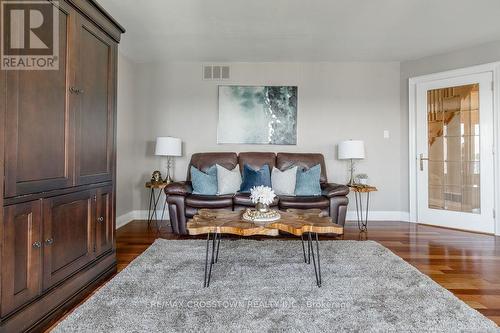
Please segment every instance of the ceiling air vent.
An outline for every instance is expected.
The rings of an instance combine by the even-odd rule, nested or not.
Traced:
[[[230,78],[230,70],[229,66],[215,65],[209,65],[207,66],[203,66],[203,79],[206,80],[225,80]]]

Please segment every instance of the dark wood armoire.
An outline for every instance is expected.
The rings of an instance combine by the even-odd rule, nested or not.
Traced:
[[[124,29],[101,7],[94,0],[61,0],[50,3],[57,8],[59,16],[59,70],[1,70],[0,75],[0,159],[3,172],[0,182],[2,208],[0,212],[0,332],[12,332],[38,330],[48,325],[70,307],[82,299],[96,286],[116,271],[115,240],[116,116],[117,65],[117,46]]]

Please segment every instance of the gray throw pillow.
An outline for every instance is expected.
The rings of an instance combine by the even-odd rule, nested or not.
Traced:
[[[295,195],[295,191],[297,172],[297,166],[296,166],[289,169],[282,171],[274,167],[273,166],[271,177],[272,188],[276,195],[282,195],[293,196]]]
[[[295,196],[320,196],[321,194],[320,178],[321,172],[321,166],[318,164],[307,170],[298,170],[297,176],[297,180],[295,192]]]
[[[233,170],[229,170],[217,164],[216,163],[217,172],[217,176],[218,188],[217,193],[218,195],[231,194],[238,192],[240,188],[242,181],[241,173],[240,172],[238,164]]]
[[[217,174],[216,176],[217,170],[214,164],[206,170],[206,172],[203,172],[193,166],[190,167],[191,178],[193,190],[193,194],[204,195],[216,195],[217,191]]]

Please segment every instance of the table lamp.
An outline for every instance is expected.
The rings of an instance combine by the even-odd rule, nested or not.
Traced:
[[[338,144],[338,159],[343,160],[347,159],[350,160],[350,179],[348,185],[354,185],[354,160],[359,159],[364,159],[365,155],[364,142],[360,140],[347,140],[349,141],[344,141]]]
[[[178,156],[182,156],[182,143],[181,139],[172,137],[157,137],[156,142],[155,151],[155,155],[160,156],[167,156],[167,175],[165,181],[168,184],[172,182],[171,174],[171,170],[173,166],[173,157]]]

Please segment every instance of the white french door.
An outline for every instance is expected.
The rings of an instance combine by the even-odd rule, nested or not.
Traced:
[[[493,110],[492,72],[480,73],[416,83],[416,106],[417,198],[417,216],[418,222],[446,227],[490,233],[494,232],[494,171],[493,148],[494,137]]]

